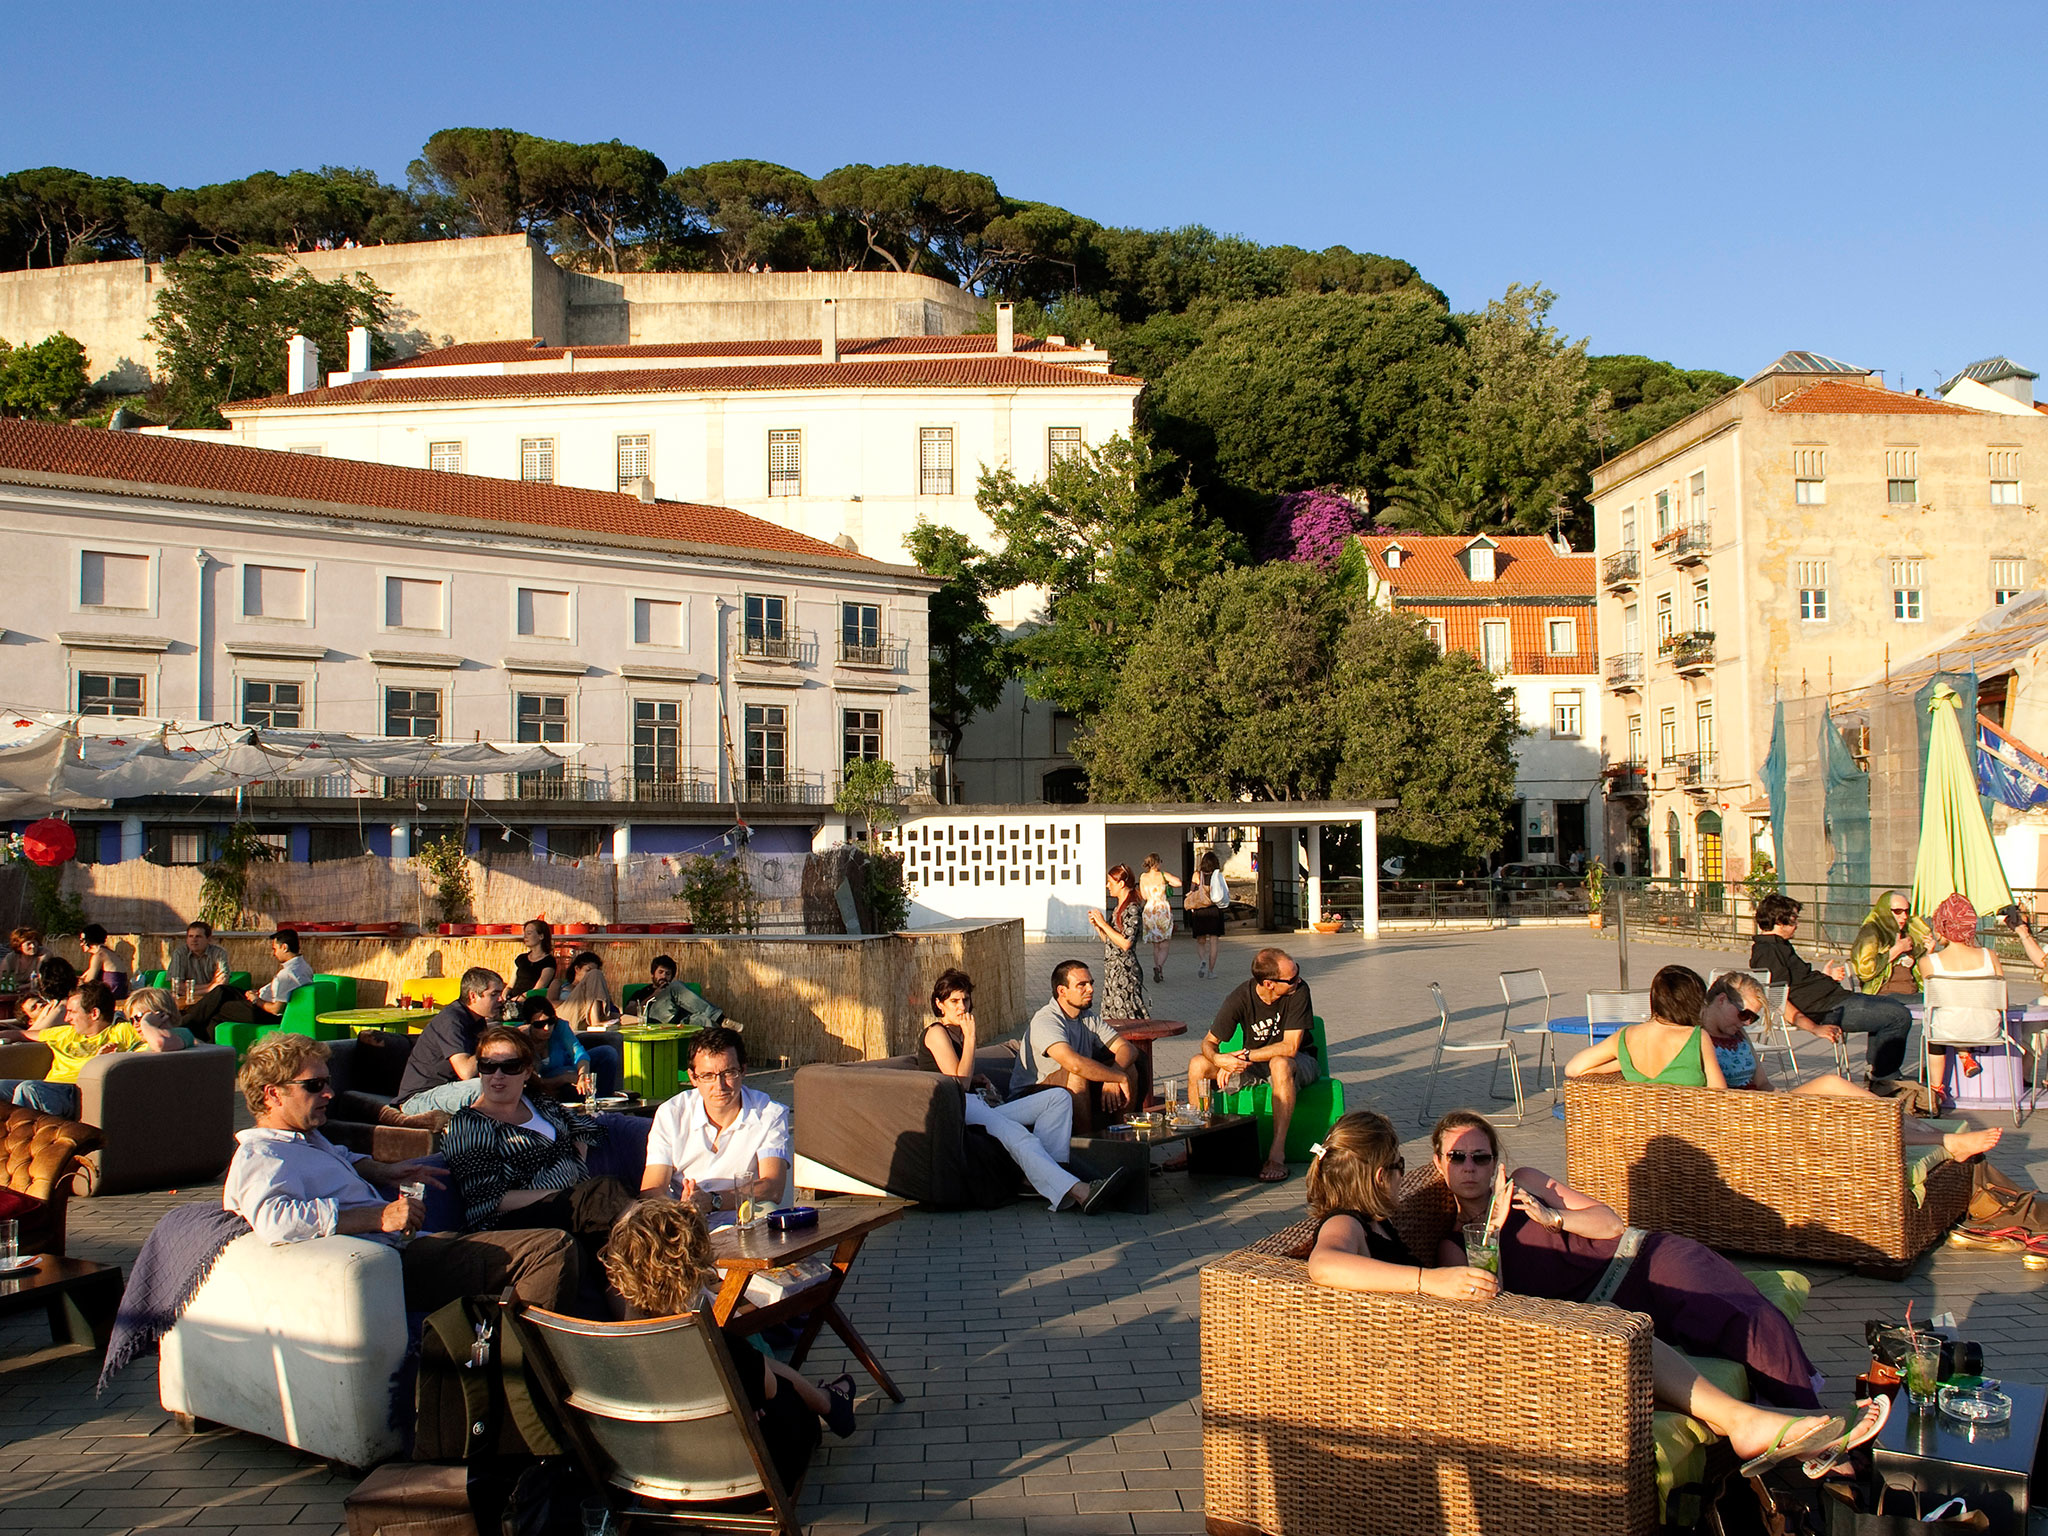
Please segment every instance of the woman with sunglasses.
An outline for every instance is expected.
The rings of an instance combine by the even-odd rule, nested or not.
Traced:
[[[1916,996],[1922,989],[1916,967],[1932,946],[1932,932],[1925,921],[1912,915],[1908,899],[1899,892],[1887,890],[1879,895],[1860,926],[1850,956],[1850,970],[1860,990],[1866,994],[1888,993]]]
[[[1728,972],[1718,977],[1709,989],[1700,1019],[1713,1045],[1728,1088],[1779,1092],[1758,1060],[1745,1028],[1763,1016],[1768,1002],[1762,986],[1747,972]],[[1948,1133],[1909,1116],[1902,1121],[1902,1140],[1915,1146],[1941,1143],[1957,1162],[1990,1151],[2003,1137],[1999,1129]],[[1835,1074],[1823,1074],[1783,1091],[1806,1096],[1878,1100],[1882,1097]]]
[[[536,1052],[535,1086],[559,1098],[583,1098],[592,1093],[607,1095],[617,1093],[621,1079],[620,1055],[617,1046],[602,1044],[586,1047],[545,996],[531,993],[520,1000],[517,1016]]]
[[[1365,1110],[1345,1115],[1326,1137],[1310,1166],[1307,1183],[1311,1215],[1320,1225],[1307,1263],[1310,1281],[1340,1289],[1430,1295],[1443,1299],[1485,1303],[1504,1286],[1515,1293],[1576,1301],[1590,1300],[1614,1262],[1624,1228],[1611,1211],[1530,1168],[1516,1170],[1514,1207],[1500,1232],[1502,1276],[1469,1265],[1459,1242],[1446,1239],[1433,1265],[1418,1262],[1387,1223],[1399,1200],[1404,1166],[1396,1133],[1384,1117]],[[1841,1418],[1775,1412],[1735,1399],[1699,1376],[1679,1351],[1727,1355],[1727,1350],[1701,1346],[1691,1331],[1667,1343],[1667,1324],[1658,1321],[1652,1349],[1654,1397],[1663,1406],[1692,1414],[1729,1441],[1749,1472],[1793,1455],[1839,1445],[1844,1427]],[[1459,1224],[1485,1222],[1492,1204],[1502,1154],[1493,1128],[1476,1113],[1457,1111],[1443,1117],[1431,1135],[1436,1167],[1457,1203]],[[1725,1260],[1682,1238],[1654,1233],[1645,1238],[1617,1291],[1600,1299],[1644,1311],[1644,1283],[1627,1284],[1655,1248],[1685,1244],[1746,1288],[1754,1303],[1778,1318],[1775,1328],[1760,1319],[1787,1371],[1804,1373],[1782,1385],[1791,1407],[1815,1407],[1811,1368],[1788,1322]],[[1687,1293],[1684,1304],[1718,1316],[1727,1310],[1717,1296]],[[1545,1252],[1570,1253],[1570,1265],[1538,1261]],[[1761,1396],[1775,1386],[1750,1367]]]
[[[590,1177],[586,1165],[589,1149],[604,1138],[598,1122],[559,1104],[545,1093],[529,1092],[536,1057],[532,1043],[523,1030],[494,1025],[480,1033],[476,1054],[481,1090],[477,1099],[454,1115],[447,1128],[442,1149],[465,1207],[465,1230],[556,1229],[578,1237],[589,1260],[596,1261],[616,1219],[635,1202],[636,1195],[615,1177]]]

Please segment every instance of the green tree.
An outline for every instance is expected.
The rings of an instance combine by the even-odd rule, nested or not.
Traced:
[[[1423,533],[1470,535],[1486,524],[1496,508],[1494,492],[1459,435],[1441,430],[1428,436],[1415,464],[1393,471],[1393,484],[1380,520],[1386,526]]]
[[[557,243],[593,258],[602,268],[619,272],[622,246],[647,228],[656,216],[658,194],[668,170],[661,160],[649,152],[613,139],[602,143],[578,144],[520,135],[515,148],[519,189],[536,216],[552,222]]]
[[[83,411],[90,388],[85,349],[76,339],[61,331],[31,345],[12,350],[0,341],[0,413],[45,420],[64,420]]]
[[[133,254],[127,245],[126,211],[133,184],[119,177],[102,178],[64,167],[41,167],[0,175],[0,235],[9,251],[8,266],[49,267],[98,260],[103,256]]]
[[[945,583],[928,600],[928,637],[930,715],[933,728],[943,737],[946,754],[957,758],[968,722],[998,703],[1010,672],[1007,647],[989,612],[991,561],[965,534],[953,528],[920,521],[905,539],[908,550],[921,569]]]
[[[1006,213],[1005,202],[991,177],[937,166],[902,164],[878,167],[858,163],[833,170],[817,182],[817,193],[824,210],[851,222],[863,235],[865,250],[899,272],[923,272],[948,278],[965,288],[978,289],[1009,259],[984,241],[990,223]]]
[[[166,380],[166,404],[178,426],[224,425],[218,408],[227,402],[281,392],[285,388],[286,344],[294,333],[308,335],[328,359],[345,356],[347,331],[362,324],[377,332],[385,324],[390,296],[364,274],[345,274],[325,282],[278,258],[218,256],[193,253],[166,265],[169,280],[158,294],[150,335],[157,341],[160,369]]]
[[[489,235],[515,233],[526,229],[533,202],[521,186],[517,147],[524,135],[509,129],[451,128],[433,133],[408,171],[415,193],[447,199],[463,213],[461,232]]]
[[[1203,512],[1191,487],[1173,484],[1174,466],[1144,439],[1118,436],[1064,460],[1041,482],[1022,482],[1008,468],[983,472],[976,504],[992,521],[1000,544],[988,567],[989,592],[1035,587],[1046,593],[1043,618],[1011,641],[1011,654],[1029,692],[1085,719],[1106,703],[1123,660],[1162,602],[1243,555],[1240,541]]]
[[[1601,443],[1603,458],[1619,454],[1708,405],[1742,384],[1738,377],[1713,370],[1682,370],[1667,362],[1634,355],[1613,355],[1588,358],[1591,383],[1607,392],[1611,400]]]
[[[787,269],[805,264],[807,227],[818,211],[817,189],[811,178],[790,168],[759,160],[731,160],[687,168],[670,175],[663,185],[679,237],[702,244],[716,269],[737,273],[757,264]]]

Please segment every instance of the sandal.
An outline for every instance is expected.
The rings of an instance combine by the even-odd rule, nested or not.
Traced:
[[[1830,1447],[1807,1458],[1802,1462],[1802,1472],[1809,1480],[1819,1480],[1835,1469],[1848,1453],[1876,1438],[1889,1418],[1894,1399],[1881,1394],[1859,1404],[1860,1413],[1855,1423]]]
[[[1965,1078],[1974,1078],[1981,1075],[1983,1068],[1972,1052],[1960,1052],[1959,1057],[1959,1063],[1962,1074]]]
[[[1257,1176],[1259,1183],[1277,1183],[1284,1182],[1290,1176],[1285,1163],[1275,1163],[1270,1161],[1263,1165]]]
[[[829,1406],[822,1417],[826,1425],[841,1438],[849,1438],[855,1431],[854,1401],[856,1385],[851,1374],[844,1374],[823,1388],[829,1400]]]
[[[1841,1435],[1845,1427],[1840,1416],[1829,1416],[1820,1420],[1810,1429],[1788,1445],[1787,1437],[1802,1419],[1790,1419],[1782,1427],[1767,1449],[1743,1462],[1738,1470],[1741,1476],[1750,1477],[1806,1451],[1817,1441],[1830,1441]]]

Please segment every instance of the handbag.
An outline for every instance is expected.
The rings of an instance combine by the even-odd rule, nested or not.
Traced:
[[[1209,890],[1208,881],[1204,878],[1190,883],[1183,902],[1185,911],[1196,911],[1209,909],[1214,904]]]

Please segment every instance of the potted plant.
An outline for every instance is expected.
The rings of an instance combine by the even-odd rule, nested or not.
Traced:
[[[1332,911],[1325,911],[1319,920],[1311,922],[1310,926],[1313,931],[1324,934],[1335,934],[1343,929],[1345,920],[1340,912]]]
[[[1604,864],[1596,859],[1589,864],[1586,871],[1585,884],[1589,914],[1589,926],[1595,930],[1604,929],[1604,894],[1606,875]]]

